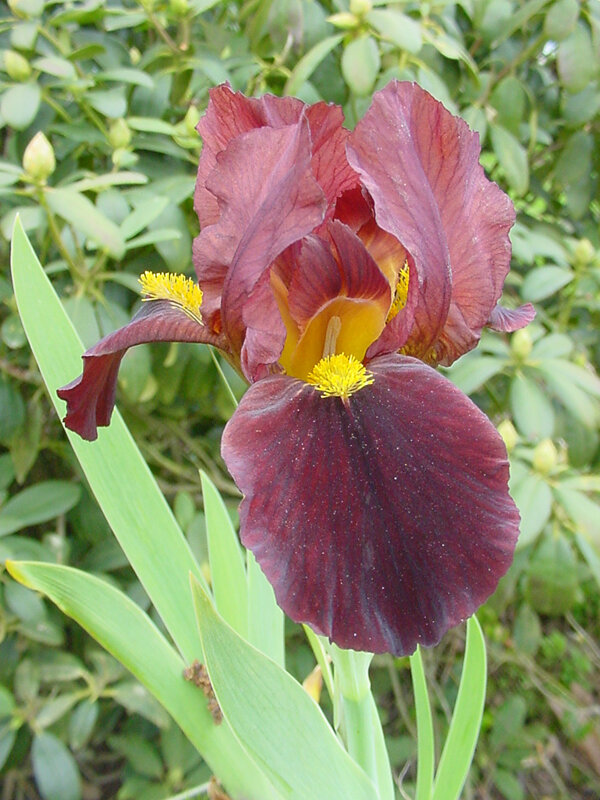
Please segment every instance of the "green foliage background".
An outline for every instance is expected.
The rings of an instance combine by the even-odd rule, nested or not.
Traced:
[[[342,104],[350,127],[367,109],[372,93],[393,78],[416,81],[480,132],[485,170],[512,196],[519,213],[512,235],[514,259],[505,302],[535,302],[538,314],[534,325],[507,338],[493,333],[446,373],[498,423],[512,457],[512,491],[522,513],[522,534],[514,566],[480,616],[490,647],[490,681],[483,735],[465,797],[522,800],[527,797],[588,798],[600,796],[600,507],[599,435],[600,297],[599,217],[600,1],[476,0],[432,3],[294,0],[143,0],[139,2],[12,0],[0,10],[0,204],[0,558],[29,558],[77,566],[109,578],[147,609],[147,599],[95,504],[52,412],[17,315],[7,267],[10,231],[18,213],[86,346],[127,320],[137,301],[137,276],[144,270],[191,272],[191,242],[198,229],[191,200],[201,143],[194,129],[212,86],[224,81],[247,93],[293,93],[310,103],[321,99]],[[115,662],[38,596],[0,572],[0,776],[4,798],[166,798],[209,779],[207,768],[154,700]],[[207,559],[198,467],[205,470],[236,507],[236,491],[218,456],[220,433],[233,408],[206,348],[169,345],[137,348],[126,356],[120,378],[120,407],[198,556]],[[378,656],[372,675],[399,784],[398,797],[412,797],[414,778],[414,720],[407,661]],[[456,655],[463,648],[463,632],[454,630],[425,660],[436,693],[438,727],[443,730],[456,692]],[[288,668],[302,680],[315,664],[301,632],[289,625]],[[22,164],[25,151],[37,131],[44,131],[55,153],[55,170],[40,140]],[[240,394],[242,382],[229,375]]]

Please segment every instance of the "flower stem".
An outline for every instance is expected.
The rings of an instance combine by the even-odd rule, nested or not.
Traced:
[[[379,784],[375,744],[375,728],[373,716],[373,708],[368,671],[373,654],[340,649],[331,644],[331,654],[335,667],[336,688],[339,694],[340,714],[343,733],[349,754],[362,768],[371,779],[376,787]]]

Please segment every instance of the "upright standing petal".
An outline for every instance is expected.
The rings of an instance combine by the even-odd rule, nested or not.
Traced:
[[[262,274],[286,247],[311,231],[322,221],[325,209],[324,195],[311,172],[310,134],[307,121],[303,118],[297,124],[277,129],[263,128],[253,130],[234,139],[219,156],[217,165],[207,180],[207,187],[218,199],[222,211],[218,222],[204,229],[196,241],[196,263],[205,297],[206,315],[220,308],[222,326],[234,349],[240,351],[245,332],[242,314],[243,302],[252,291]]]
[[[419,278],[420,298],[415,317],[415,327],[407,346],[409,352],[424,358],[432,347],[435,362],[448,364],[475,345],[499,298],[510,263],[510,244],[508,233],[516,215],[510,199],[493,183],[487,180],[479,163],[480,148],[477,134],[471,132],[464,121],[451,115],[441,104],[415,84],[395,82],[376,94],[371,107],[352,135],[349,144],[349,159],[373,197],[377,222],[397,237],[413,256]]]
[[[197,126],[203,142],[203,148],[199,164],[194,201],[201,229],[216,222],[220,213],[217,198],[205,187],[208,177],[216,165],[218,154],[224,150],[232,140],[244,133],[257,128],[279,128],[298,123],[305,113],[308,120],[312,143],[311,167],[315,178],[323,190],[328,204],[328,217],[332,212],[335,201],[341,193],[358,184],[358,176],[348,164],[345,151],[345,144],[349,131],[343,128],[343,114],[340,107],[322,102],[308,106],[295,98],[287,97],[282,98],[267,94],[258,98],[248,98],[224,84],[211,90],[207,111]]]
[[[519,515],[507,489],[508,469],[505,446],[493,426],[471,401],[436,371],[413,358],[391,355],[372,360],[368,366],[375,380],[347,397],[322,397],[318,388],[285,376],[270,376],[251,386],[224,432],[221,452],[244,497],[240,509],[242,542],[252,550],[275,591],[279,604],[294,620],[307,623],[342,647],[401,655],[413,652],[417,644],[435,645],[447,629],[471,615],[492,592],[511,563],[518,532]]]

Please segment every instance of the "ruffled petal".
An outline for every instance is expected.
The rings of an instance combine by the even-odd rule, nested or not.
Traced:
[[[163,341],[182,342],[202,342],[224,347],[224,342],[210,333],[208,329],[166,301],[153,301],[144,304],[128,324],[105,337],[83,355],[84,366],[82,375],[57,391],[58,396],[67,402],[67,413],[64,419],[65,426],[79,434],[82,438],[92,441],[97,439],[97,426],[108,426],[114,405],[118,372],[122,358],[130,347],[144,343]]]
[[[222,442],[222,456],[244,496],[240,509],[242,542],[252,550],[273,587],[279,604],[293,620],[307,623],[341,647],[402,655],[413,652],[417,644],[432,645],[486,600],[510,565],[518,533],[519,514],[507,491],[508,469],[505,446],[490,422],[466,396],[429,366],[409,357],[388,355],[367,364],[376,380],[343,401],[337,397],[322,398],[316,388],[285,376],[271,376],[251,386],[225,430]]]
[[[351,165],[361,173],[363,181],[374,199],[377,223],[397,237],[413,256],[419,280],[420,302],[416,310],[414,328],[405,349],[412,354],[447,364],[475,346],[500,296],[510,262],[510,244],[508,233],[516,215],[510,199],[493,183],[487,180],[478,161],[480,153],[479,140],[462,119],[453,116],[437,101],[415,84],[394,82],[375,95],[372,106],[351,136],[348,151]]]
[[[214,224],[218,220],[220,212],[217,199],[206,187],[207,178],[216,166],[218,153],[224,150],[231,141],[244,133],[257,128],[279,128],[298,123],[305,112],[308,120],[312,142],[311,166],[314,176],[322,188],[327,199],[329,216],[332,212],[336,198],[344,191],[358,184],[359,179],[348,163],[345,151],[345,141],[350,132],[342,127],[343,115],[340,107],[321,102],[309,107],[296,98],[268,95],[258,98],[248,98],[224,84],[211,90],[207,110],[197,127],[203,141],[203,148],[199,164],[194,201],[201,228]]]
[[[486,325],[496,331],[505,332],[513,332],[528,325],[535,317],[536,313],[532,303],[527,303],[516,309],[509,309],[504,307],[499,304],[495,306]]]
[[[310,135],[307,121],[304,117],[298,124],[276,129],[266,127],[252,130],[231,141],[225,151],[219,154],[217,165],[205,183],[219,201],[221,214],[217,223],[204,229],[195,242],[195,263],[204,295],[202,313],[208,315],[210,327],[219,328],[213,316],[220,309],[222,325],[235,351],[240,351],[245,332],[242,315],[243,302],[254,288],[262,274],[285,248],[311,231],[322,221],[325,209],[325,198],[311,171]]]

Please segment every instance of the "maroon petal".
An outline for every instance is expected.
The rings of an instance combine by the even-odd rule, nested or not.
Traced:
[[[306,324],[322,306],[338,297],[346,297],[356,299],[368,299],[387,308],[391,301],[390,285],[361,241],[345,224],[336,220],[328,223],[323,233],[327,235],[327,240],[317,236],[309,236],[303,240],[301,254],[290,285],[289,306],[294,319],[301,325]]]
[[[486,179],[478,160],[480,152],[478,136],[426,92],[414,84],[394,82],[376,94],[371,107],[350,138],[348,152],[351,165],[361,173],[363,182],[373,197],[377,223],[395,235],[413,255],[419,280],[420,304],[416,309],[415,326],[406,349],[422,357],[434,346],[433,358],[447,365],[475,345],[500,296],[510,260],[509,230],[516,216],[511,201],[497,186]]]
[[[197,129],[203,140],[203,147],[199,165],[194,201],[201,228],[214,224],[219,218],[219,208],[217,200],[213,194],[206,189],[206,180],[215,167],[217,155],[224,150],[231,141],[242,134],[254,129],[264,127],[282,127],[299,122],[304,105],[301,101],[293,98],[276,98],[266,94],[264,98],[249,98],[238,92],[234,92],[228,85],[224,84],[210,90],[208,107],[205,114],[198,124]]]
[[[305,118],[298,123],[279,129],[263,128],[253,130],[234,139],[219,156],[217,165],[207,180],[207,187],[219,200],[221,215],[217,223],[204,229],[195,242],[195,263],[204,295],[203,308],[209,314],[220,304],[223,327],[235,350],[241,349],[244,333],[242,314],[244,300],[251,292],[264,271],[286,247],[314,229],[323,220],[325,201],[322,191],[312,175],[309,127]]]
[[[295,98],[268,95],[258,98],[249,98],[238,92],[233,92],[228,85],[222,85],[211,90],[207,111],[197,126],[203,141],[203,148],[199,164],[195,195],[195,207],[198,214],[201,228],[214,224],[219,218],[219,207],[216,197],[205,187],[208,177],[216,165],[217,154],[224,150],[231,141],[244,133],[257,128],[279,128],[298,123],[306,111],[312,140],[312,172],[324,191],[328,205],[332,209],[336,198],[345,190],[358,184],[358,176],[349,166],[345,151],[345,143],[349,132],[342,127],[343,115],[339,107],[321,102],[309,107]]]
[[[119,367],[123,356],[130,347],[143,343],[163,341],[184,342],[204,342],[222,346],[223,342],[209,333],[208,329],[166,301],[151,301],[143,304],[130,323],[105,337],[83,355],[84,366],[82,375],[57,391],[58,396],[67,402],[67,413],[64,419],[65,426],[76,432],[83,438],[91,441],[97,439],[97,426],[108,426],[115,403],[116,386]]]
[[[275,591],[279,604],[295,621],[306,622],[342,647],[401,655],[413,652],[417,644],[435,645],[447,629],[471,615],[492,592],[511,563],[518,532],[519,515],[507,489],[508,467],[504,445],[491,423],[469,399],[434,370],[413,358],[389,355],[368,363],[376,381],[343,401],[338,397],[322,398],[316,388],[285,376],[270,376],[251,386],[223,433],[222,454],[244,497],[240,509],[242,542],[253,551]]]
[[[491,314],[487,326],[495,330],[502,332],[513,332],[528,325],[535,317],[536,312],[532,304],[528,303],[516,309],[508,309],[500,305],[496,305]]]

